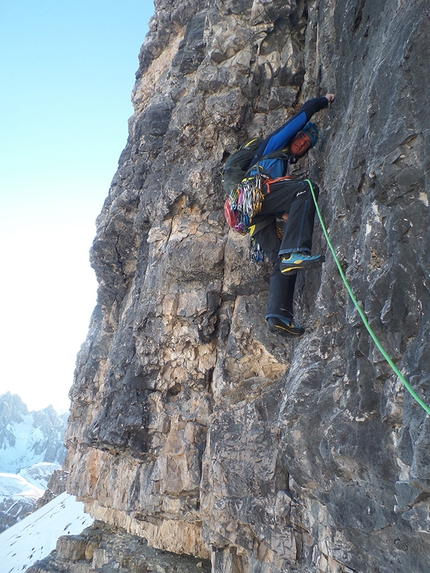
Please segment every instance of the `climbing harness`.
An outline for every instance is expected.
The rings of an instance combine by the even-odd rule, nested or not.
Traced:
[[[285,175],[274,179],[266,179],[264,183],[267,189],[267,194],[270,194],[271,190],[271,185],[283,181],[291,180],[293,176],[289,175]]]
[[[330,250],[332,254],[340,275],[350,297],[361,318],[364,325],[380,352],[404,386],[417,403],[423,408],[426,413],[430,415],[430,407],[421,399],[398,369],[383,347],[370,326],[366,317],[353,293],[344,273],[338,258],[328,235],[315,195],[312,184],[309,180],[306,180],[310,188],[318,217],[325,237]]]

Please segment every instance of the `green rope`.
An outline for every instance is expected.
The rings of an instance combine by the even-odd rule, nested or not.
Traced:
[[[328,245],[333,256],[339,272],[344,284],[351,299],[360,316],[365,327],[379,350],[394,372],[411,395],[425,411],[426,413],[430,415],[430,408],[417,394],[398,369],[397,367],[384,349],[370,326],[365,315],[353,293],[344,273],[334,249],[329,238],[314,192],[312,184],[309,180],[306,180],[309,184],[313,199],[321,226]]]

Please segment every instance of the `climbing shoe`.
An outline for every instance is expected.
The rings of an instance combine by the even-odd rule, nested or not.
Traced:
[[[297,252],[281,257],[280,269],[283,274],[287,274],[288,273],[293,274],[299,270],[304,269],[309,269],[317,266],[324,262],[325,258],[323,255],[317,255],[313,256],[306,253]]]
[[[285,318],[281,320],[281,319],[275,317],[271,317],[267,319],[269,330],[274,333],[278,334],[285,337],[294,336],[299,336],[304,335],[305,329],[300,326],[295,324],[293,320]]]

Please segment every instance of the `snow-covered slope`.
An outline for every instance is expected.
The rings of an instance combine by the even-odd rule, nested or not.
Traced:
[[[43,462],[21,470],[18,474],[4,473],[0,473],[0,501],[5,497],[14,496],[18,495],[36,500],[42,495],[46,488],[50,477],[55,470],[61,467],[59,464]]]
[[[76,501],[75,497],[68,494],[63,493],[47,504],[7,530],[0,534],[1,573],[15,573],[22,572],[36,561],[45,557],[55,548],[58,537],[70,534],[77,534],[90,525],[94,521],[83,510],[83,504]]]
[[[23,477],[26,481],[42,491],[46,489],[49,480],[53,472],[61,467],[59,463],[41,462],[20,470],[19,472],[19,476]]]
[[[0,502],[4,497],[18,496],[31,499],[36,500],[43,495],[43,489],[29,482],[24,476],[17,474],[0,473]]]
[[[23,470],[18,474],[0,473],[0,533],[30,513],[35,509],[36,502],[43,494],[46,489],[50,477],[55,470],[61,467],[57,464],[48,463],[44,462],[30,467]]]
[[[50,477],[55,470],[60,468],[65,454],[63,440],[66,424],[66,416],[59,416],[51,406],[40,411],[29,412],[26,406],[18,396],[8,393],[0,396],[0,532],[11,526],[34,510],[36,500],[42,496]]]

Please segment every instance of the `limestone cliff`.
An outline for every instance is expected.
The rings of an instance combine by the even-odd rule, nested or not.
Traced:
[[[350,572],[415,573],[427,571],[430,551],[429,499],[430,491],[430,418],[409,396],[373,344],[343,286],[319,225],[315,224],[314,251],[326,253],[326,264],[298,279],[295,316],[307,328],[304,337],[289,342],[268,333],[264,319],[270,263],[251,263],[248,239],[228,231],[223,219],[220,168],[230,153],[251,137],[270,133],[308,98],[334,91],[336,103],[316,117],[321,133],[320,142],[297,168],[320,184],[320,206],[332,241],[353,290],[383,346],[422,398],[430,404],[430,347],[428,174],[429,170],[430,12],[426,1],[382,0],[156,0],[150,31],[143,46],[133,95],[134,113],[129,124],[129,138],[101,213],[91,256],[100,287],[88,337],[78,357],[67,438],[70,493],[77,495],[95,518],[147,539],[150,546],[212,560],[212,573]]]

